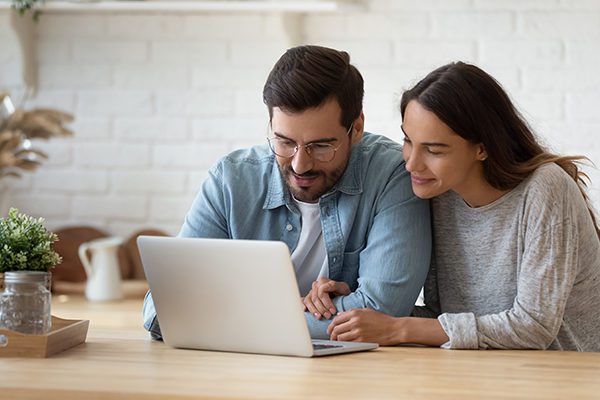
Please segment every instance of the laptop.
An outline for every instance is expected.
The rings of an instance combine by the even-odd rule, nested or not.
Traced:
[[[379,347],[374,343],[348,342],[321,340],[311,340],[305,318],[293,267],[288,248],[282,241],[264,241],[140,236],[137,240],[145,273],[151,290],[164,342],[176,348],[309,357],[369,350]]]

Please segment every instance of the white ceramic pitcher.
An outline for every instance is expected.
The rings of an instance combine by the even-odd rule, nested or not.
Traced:
[[[116,237],[110,237],[95,240],[81,244],[79,248],[79,255],[87,275],[87,282],[85,292],[87,299],[91,301],[103,301],[119,299],[123,297],[121,285],[121,274],[117,254],[118,249],[123,239]],[[91,261],[88,257],[88,250],[92,253]]]

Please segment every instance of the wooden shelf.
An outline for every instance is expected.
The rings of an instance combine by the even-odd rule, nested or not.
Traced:
[[[189,12],[272,12],[297,13],[324,13],[348,11],[359,11],[364,8],[359,3],[344,1],[327,1],[307,0],[303,1],[279,0],[247,1],[233,1],[229,0],[213,1],[194,0],[186,1],[154,1],[48,1],[40,8],[45,12],[62,11],[85,12]],[[7,2],[0,2],[0,9],[8,9],[11,5]]]
[[[301,21],[306,14],[317,13],[358,12],[363,11],[366,7],[357,0],[255,0],[251,1],[235,0],[211,0],[165,1],[152,0],[108,1],[85,0],[77,1],[57,1],[47,0],[40,8],[44,14],[63,13],[100,13],[157,14],[184,13],[188,14],[213,13],[279,13],[290,47],[303,43]],[[36,26],[29,17],[21,18],[15,13],[11,13],[11,23],[21,47],[23,81],[27,91],[33,94],[37,91],[37,65],[35,65],[35,47],[33,33]],[[11,10],[11,2],[7,0],[0,0],[0,10]]]

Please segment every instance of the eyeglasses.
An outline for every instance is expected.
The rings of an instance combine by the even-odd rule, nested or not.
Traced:
[[[321,162],[329,162],[334,159],[336,151],[340,148],[342,144],[335,146],[329,143],[310,143],[303,145],[299,145],[291,140],[275,136],[272,133],[271,126],[269,126],[270,136],[266,138],[273,153],[280,157],[289,158],[294,157],[300,148],[304,148],[307,154],[315,160]],[[353,122],[345,135],[349,136],[353,128]]]

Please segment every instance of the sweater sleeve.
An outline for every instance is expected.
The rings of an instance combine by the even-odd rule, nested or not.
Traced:
[[[511,308],[499,313],[477,316],[473,313],[443,313],[438,319],[450,340],[441,347],[452,349],[485,349],[489,348],[508,349],[547,349],[556,336],[560,328],[567,300],[574,283],[577,272],[578,258],[578,238],[574,220],[568,218],[558,221],[554,217],[554,222],[535,232],[532,237],[526,240],[517,282],[517,293]],[[540,216],[540,221],[556,210],[550,211],[551,207]]]

